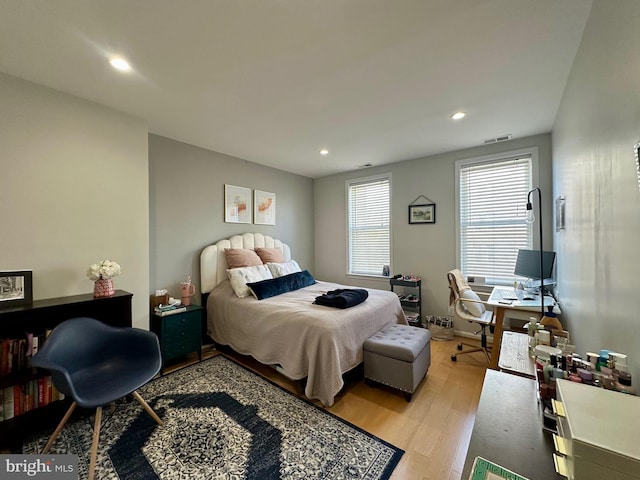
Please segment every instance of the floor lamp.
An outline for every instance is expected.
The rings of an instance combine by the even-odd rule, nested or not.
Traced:
[[[542,215],[541,192],[540,188],[535,188],[528,192],[526,208],[527,211],[525,221],[530,224],[535,221],[535,216],[533,212],[533,207],[531,197],[532,193],[537,192],[539,211],[539,217],[538,221],[539,227],[539,239],[540,261],[540,290],[541,312],[541,320],[545,317],[544,296],[544,273],[543,250],[543,238]]]

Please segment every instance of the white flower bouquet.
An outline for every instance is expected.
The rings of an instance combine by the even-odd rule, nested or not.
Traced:
[[[90,265],[90,266],[87,272],[87,276],[90,280],[95,281],[102,279],[109,279],[113,277],[121,274],[121,268],[119,264],[115,262],[108,260],[104,260],[99,263]]]

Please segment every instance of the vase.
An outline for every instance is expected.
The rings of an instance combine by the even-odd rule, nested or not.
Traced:
[[[99,278],[101,279],[96,280],[94,286],[94,298],[100,298],[114,296],[115,292],[112,278],[106,279]]]

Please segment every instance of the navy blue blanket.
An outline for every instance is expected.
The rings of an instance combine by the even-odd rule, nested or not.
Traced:
[[[368,298],[368,294],[367,290],[361,289],[335,289],[315,298],[315,304],[344,309],[355,306],[363,302]]]

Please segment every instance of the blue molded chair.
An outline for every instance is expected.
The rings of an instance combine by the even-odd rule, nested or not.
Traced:
[[[160,370],[162,362],[158,338],[154,333],[136,328],[116,328],[91,318],[75,318],[63,322],[54,329],[42,347],[32,359],[33,366],[50,370],[53,383],[58,390],[71,398],[73,402],[41,453],[46,454],[78,404],[82,408],[96,408],[89,474],[89,480],[93,479],[96,463],[97,451],[102,413],[102,407],[129,394],[137,400],[158,424],[162,426],[162,421],[136,390],[151,380]]]

